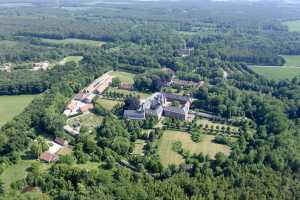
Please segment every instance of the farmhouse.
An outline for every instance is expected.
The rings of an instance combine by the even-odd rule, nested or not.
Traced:
[[[52,162],[56,162],[58,160],[58,156],[49,152],[44,152],[39,156],[39,160],[44,161],[49,163]]]
[[[80,107],[80,111],[81,113],[85,113],[93,109],[94,108],[93,104],[86,104]]]
[[[180,49],[177,51],[180,56],[183,57],[187,57],[191,55],[192,55],[193,51],[194,53],[194,48],[183,48],[181,49]]]
[[[44,71],[48,70],[49,66],[49,62],[48,61],[44,61],[42,62],[34,63],[33,66],[32,71],[44,70]]]
[[[159,119],[163,116],[180,119],[185,120],[187,120],[189,115],[188,116],[189,109],[191,105],[191,100],[189,97],[172,94],[166,93],[161,93],[157,92],[159,93],[155,93],[145,100],[142,104],[139,110],[125,110],[124,113],[124,118],[126,119],[137,120],[141,120],[145,119],[145,117],[151,116],[155,117]],[[180,105],[178,106],[171,106],[172,102],[173,102],[176,101],[180,103]]]
[[[0,71],[12,72],[11,71],[11,67],[13,66],[9,63],[5,63],[7,64],[2,64],[4,65],[0,66]]]
[[[68,126],[70,125],[66,125],[63,127],[66,132],[73,136],[76,136],[80,134],[80,125],[74,127]]]
[[[68,141],[63,139],[63,138],[56,137],[54,141],[56,143],[62,146],[68,145]]]

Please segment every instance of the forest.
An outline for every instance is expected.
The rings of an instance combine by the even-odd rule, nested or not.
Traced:
[[[277,3],[233,3],[200,1],[176,2],[146,2],[126,1],[119,3],[88,2],[63,0],[59,6],[48,0],[43,4],[35,0],[29,0],[30,6],[0,7],[0,66],[6,63],[12,63],[12,72],[0,71],[0,95],[39,94],[23,112],[0,128],[0,199],[36,199],[71,200],[104,199],[136,199],[140,200],[165,199],[300,199],[300,77],[283,80],[269,79],[256,73],[248,65],[262,65],[283,66],[286,61],[282,55],[300,55],[300,32],[290,32],[284,21],[300,19],[300,6]],[[92,132],[82,127],[79,137],[71,137],[62,129],[68,120],[63,111],[71,98],[99,76],[113,70],[134,74],[133,87],[140,95],[161,91],[173,91],[193,98],[191,110],[210,113],[234,127],[239,127],[234,139],[224,134],[216,138],[216,143],[228,145],[231,149],[229,156],[217,152],[213,160],[202,153],[197,154],[184,150],[180,143],[173,144],[176,151],[185,161],[179,165],[162,166],[157,144],[166,129],[189,131],[193,141],[200,140],[205,128],[197,125],[195,121],[185,122],[174,119],[166,120],[160,127],[157,119],[152,118],[142,121],[123,120],[122,113],[127,108],[138,107],[139,101],[137,96],[108,92],[103,95],[109,100],[116,98],[118,103],[110,110],[94,99],[95,114],[102,120]],[[36,161],[39,153],[45,148],[45,138],[66,137],[72,147],[72,154],[61,156],[58,162],[47,164]],[[26,175],[8,186],[1,178],[7,167],[30,161],[30,166],[26,170]],[[183,87],[167,85],[173,75],[183,81],[205,82],[201,87]],[[70,44],[45,42],[54,39],[59,40],[69,38],[103,42],[98,46],[79,43]],[[25,66],[45,60],[55,64],[49,69],[44,71],[33,71]],[[133,154],[137,140],[145,141],[145,155]],[[76,62],[58,63],[67,56],[82,56],[83,60]],[[39,196],[28,196],[27,188],[38,190]],[[189,56],[181,55],[181,49],[191,49]],[[113,84],[120,85],[120,79],[114,79]],[[224,128],[218,132],[231,132]],[[25,2],[17,0],[12,4]]]

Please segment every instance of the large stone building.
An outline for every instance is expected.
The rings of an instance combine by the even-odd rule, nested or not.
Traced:
[[[189,109],[191,105],[191,100],[189,97],[178,95],[166,93],[154,93],[142,103],[140,108],[137,112],[137,110],[125,110],[124,113],[124,117],[125,119],[136,120],[142,120],[149,116],[151,116],[155,117],[159,119],[163,116],[180,119],[183,120],[187,120],[188,116]],[[180,105],[175,105],[174,102],[176,102]]]

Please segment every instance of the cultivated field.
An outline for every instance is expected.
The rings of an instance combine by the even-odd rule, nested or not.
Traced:
[[[180,155],[172,149],[173,143],[177,141],[181,141],[182,142],[182,146],[184,150],[188,150],[192,153],[196,153],[198,154],[202,152],[205,155],[209,155],[211,159],[212,157],[213,159],[217,152],[222,152],[226,155],[229,155],[231,150],[228,146],[214,143],[213,141],[215,137],[216,136],[208,135],[202,135],[202,141],[198,143],[193,142],[191,139],[190,134],[186,133],[187,132],[171,131],[165,131],[165,132],[159,142],[159,146],[158,149],[160,157],[161,162],[165,167],[171,164],[180,164],[184,162],[184,160],[181,155]]]
[[[84,45],[97,47],[101,47],[104,43],[104,42],[92,40],[86,40],[80,39],[69,38],[61,40],[55,39],[40,39],[44,42],[49,44],[58,45],[67,45],[71,44],[76,45]]]
[[[110,111],[114,108],[113,107],[122,102],[119,101],[111,100],[99,98],[97,101],[97,102],[103,106],[105,108]]]
[[[295,77],[300,75],[300,67],[292,67],[282,66],[284,67],[276,66],[251,66],[250,68],[259,74],[266,77],[267,78],[276,80],[291,79]]]
[[[0,96],[0,127],[6,123],[7,122],[11,120],[16,116],[21,113],[24,109],[33,99],[36,95],[19,95],[17,96]]]
[[[134,82],[134,77],[135,75],[131,73],[118,71],[113,71],[109,73],[111,75],[115,77],[118,77],[122,83],[131,84],[135,83]]]
[[[288,30],[291,32],[300,32],[300,20],[296,20],[294,21],[287,21],[283,23],[283,24],[288,26]]]

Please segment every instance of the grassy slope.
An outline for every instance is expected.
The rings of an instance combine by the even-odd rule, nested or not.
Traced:
[[[13,117],[14,117],[22,112],[25,107],[30,103],[35,96],[36,95],[20,95],[18,96],[0,96],[0,126],[4,125],[7,122],[13,119]]]
[[[160,159],[163,166],[167,166],[170,164],[177,164],[177,165],[184,162],[183,158],[178,154],[172,150],[172,146],[174,142],[179,141],[181,141],[184,150],[190,150],[191,153],[195,153],[199,154],[201,151],[204,155],[208,154],[212,159],[214,157],[216,153],[221,152],[222,152],[226,155],[229,155],[230,151],[230,147],[223,145],[214,143],[213,140],[216,136],[208,135],[203,135],[202,138],[203,138],[201,142],[200,143],[196,143],[192,141],[190,136],[188,133],[176,131],[166,131],[163,135],[161,139],[160,139],[158,151],[159,151]]]

